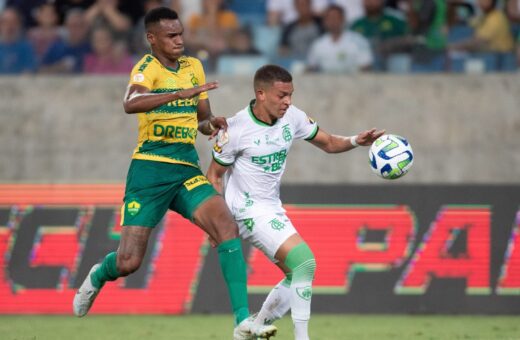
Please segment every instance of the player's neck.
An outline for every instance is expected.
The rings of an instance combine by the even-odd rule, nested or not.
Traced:
[[[276,121],[277,119],[272,117],[267,111],[264,107],[261,106],[256,102],[252,107],[251,109],[255,117],[262,122],[267,124],[269,125],[273,125]]]
[[[178,65],[178,60],[176,59],[172,60],[163,56],[156,54],[152,52],[152,54],[155,58],[159,60],[160,63],[166,67],[174,70],[177,69]]]

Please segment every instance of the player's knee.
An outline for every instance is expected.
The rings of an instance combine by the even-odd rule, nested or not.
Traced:
[[[134,254],[128,253],[118,253],[117,264],[117,268],[119,272],[122,276],[127,276],[138,270],[142,262],[142,258]]]
[[[289,251],[285,260],[285,264],[291,271],[291,279],[299,281],[300,280],[313,281],[315,273],[317,267],[314,255],[311,250],[305,242],[299,244]]]
[[[214,224],[215,240],[219,243],[232,239],[237,238],[238,236],[238,227],[236,223],[233,219],[230,213],[226,211],[224,211],[215,216]]]

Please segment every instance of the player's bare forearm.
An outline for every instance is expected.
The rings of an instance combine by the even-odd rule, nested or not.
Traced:
[[[143,86],[133,84],[128,87],[124,98],[123,105],[126,113],[138,113],[150,111],[162,105],[179,99],[183,99],[195,97],[204,92],[218,88],[218,82],[211,82],[200,86],[173,92],[156,94],[157,93],[150,93],[149,89]]]
[[[377,130],[374,128],[362,132],[354,136],[349,137],[329,134],[321,129],[313,140],[311,140],[311,143],[328,153],[339,153],[348,151],[354,149],[357,145],[366,146],[370,145],[379,137],[384,134],[385,130]]]
[[[135,113],[147,112],[152,110],[156,108],[169,102],[174,101],[180,98],[177,93],[163,93],[159,94],[149,93],[135,93],[132,95],[125,98],[124,105],[125,112],[130,114]]]

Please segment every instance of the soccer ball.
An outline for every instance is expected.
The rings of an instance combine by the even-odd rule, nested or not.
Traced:
[[[396,179],[401,177],[407,173],[413,164],[413,152],[410,143],[404,138],[400,136],[391,134],[387,134],[382,136],[373,142],[369,151],[369,161],[373,172],[385,179]]]

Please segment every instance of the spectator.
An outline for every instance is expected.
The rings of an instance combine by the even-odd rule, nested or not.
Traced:
[[[23,35],[22,20],[18,11],[14,8],[7,8],[2,12],[0,14],[0,74],[15,74],[33,72],[36,67],[36,62],[34,56],[34,52],[30,44]]]
[[[58,25],[59,21],[59,17],[53,4],[49,2],[41,5],[35,9],[34,15],[37,23],[37,25],[28,30],[27,36],[29,41],[32,45],[36,55],[37,60],[40,61],[53,43],[59,40],[59,29]]]
[[[509,19],[512,26],[512,30],[515,37],[516,36],[520,35],[520,0],[508,0],[506,6],[506,13]]]
[[[118,6],[119,0],[97,0],[93,5],[89,7],[85,13],[85,18],[88,26],[93,30],[99,27],[106,27],[112,30],[112,33],[115,34],[118,39],[128,39],[128,33],[132,27],[132,23],[129,17],[119,10]]]
[[[363,36],[358,33],[344,30],[346,22],[344,9],[337,5],[330,5],[325,13],[324,20],[324,25],[327,33],[323,36],[317,39],[311,46],[308,58],[308,70],[313,71],[332,72],[353,73],[370,69],[373,62],[373,57],[369,43]]]
[[[268,24],[272,26],[278,26],[287,25],[292,22],[296,20],[298,15],[295,7],[294,0],[267,0],[267,5]],[[327,0],[311,0],[312,4],[312,10],[315,15],[319,15],[323,13],[327,6],[329,1]]]
[[[404,2],[399,2],[400,8],[406,11],[411,34],[402,40],[399,47],[411,53],[413,65],[413,70],[417,72],[432,72],[443,71],[446,66],[445,50],[447,43],[447,35],[448,31],[447,22],[447,4],[445,0],[408,0]]]
[[[230,43],[228,49],[223,52],[223,54],[230,55],[259,55],[260,53],[253,45],[251,34],[250,30],[246,28],[241,28],[238,30],[233,32],[230,38]]]
[[[305,59],[308,53],[309,48],[313,41],[321,35],[324,31],[321,22],[321,18],[313,14],[311,6],[311,0],[293,0],[295,6],[297,10],[298,16],[296,20],[284,27],[282,34],[279,53],[282,56],[289,56],[298,59]]]
[[[475,36],[469,39],[451,44],[449,49],[454,50],[472,52],[494,52],[503,53],[512,52],[514,48],[514,42],[509,23],[506,16],[503,11],[497,8],[497,4],[498,0],[479,0],[479,5],[483,15],[476,19],[475,26]]]
[[[398,48],[394,45],[406,35],[408,30],[406,22],[384,8],[384,0],[364,0],[364,10],[367,15],[359,19],[352,25],[351,29],[361,34],[370,41],[377,60],[384,60],[388,54],[395,52]]]
[[[208,59],[204,56],[209,54],[210,62],[210,68],[218,55],[228,48],[229,38],[239,27],[239,22],[237,17],[234,12],[225,9],[224,0],[203,0],[202,13],[194,15],[190,18],[186,32],[187,37],[185,41],[186,46],[191,53],[195,53],[204,63]]]
[[[47,3],[50,0],[6,0],[6,7],[15,8],[18,12],[22,22],[22,26],[26,28],[35,26],[36,22],[34,16],[34,10],[43,4]]]
[[[346,22],[352,23],[359,19],[365,15],[363,3],[363,0],[333,0],[329,3],[340,5],[345,11],[346,15]]]
[[[96,0],[55,0],[54,3],[56,9],[60,18],[60,23],[64,24],[68,13],[73,10],[80,10],[85,11],[93,5]]]
[[[93,52],[85,56],[84,72],[92,74],[123,74],[131,71],[134,63],[130,55],[127,50],[126,45],[121,41],[115,41],[112,31],[108,28],[102,27],[98,27],[92,32],[91,41]]]
[[[73,9],[66,14],[63,37],[52,45],[42,60],[39,71],[43,73],[78,73],[83,71],[83,62],[86,55],[91,51],[90,44],[88,40],[88,28],[86,24],[83,11],[79,9]]]

